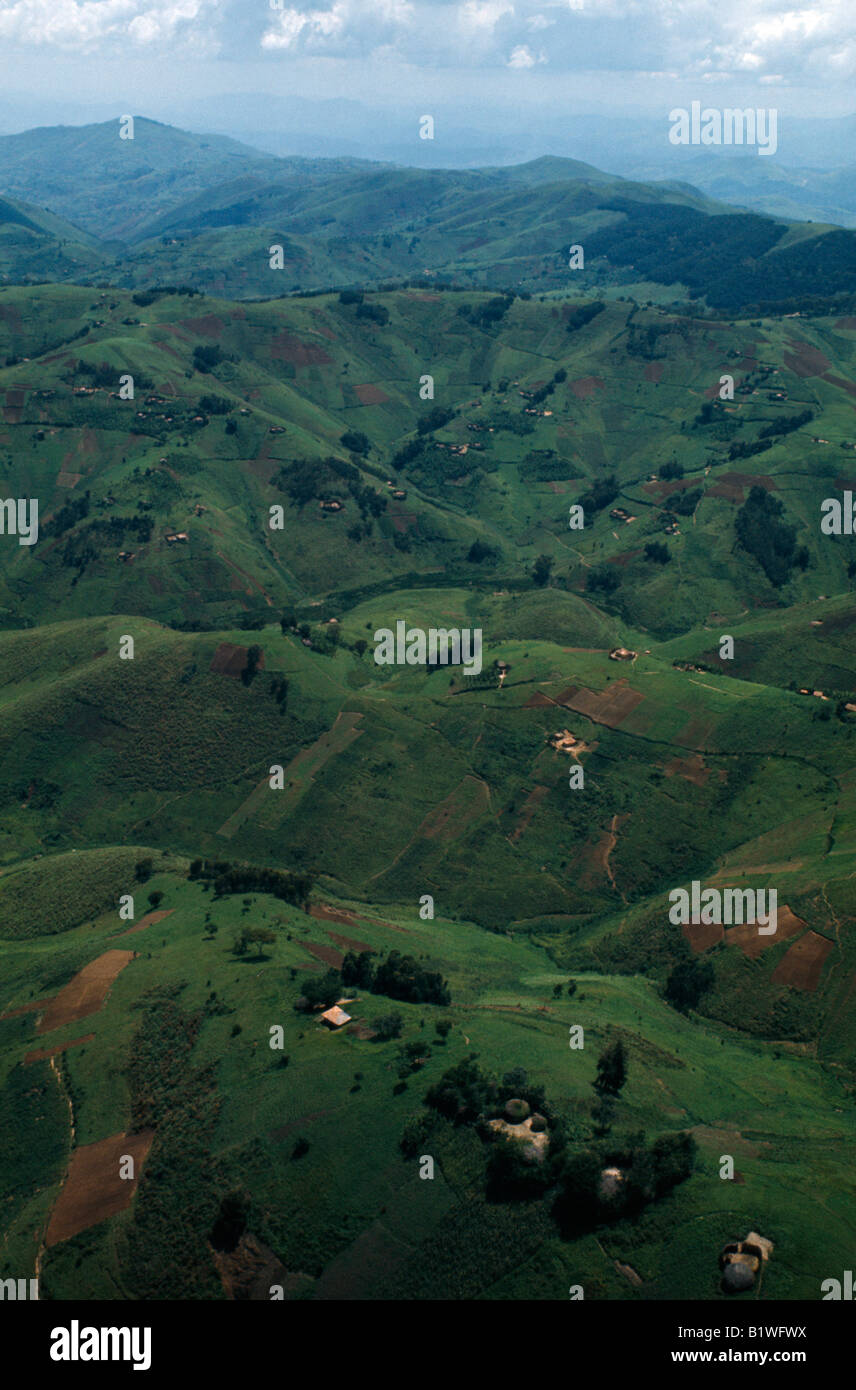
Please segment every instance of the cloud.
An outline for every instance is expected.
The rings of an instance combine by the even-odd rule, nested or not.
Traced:
[[[0,6],[0,39],[9,44],[87,51],[130,39],[135,46],[145,47],[157,43],[184,40],[199,48],[211,48],[213,35],[210,25],[197,23],[207,10],[213,14],[219,8],[218,0],[12,0]]]
[[[784,85],[842,86],[856,75],[856,37],[852,20],[853,0],[691,0],[276,0],[277,9],[267,0],[0,0],[0,42],[10,49],[168,54],[177,47],[235,62],[336,59],[423,72],[526,69],[546,61],[536,41],[548,32],[550,73],[634,76],[653,84],[652,74],[677,71],[684,80],[737,83],[748,91],[763,80]]]
[[[515,48],[508,59],[507,66],[513,69],[529,69],[537,64],[546,62],[546,57],[541,53],[537,58],[527,46],[522,45]]]
[[[463,29],[489,34],[493,31],[500,19],[515,12],[514,5],[504,0],[466,0],[459,10],[459,22]]]
[[[357,54],[383,47],[388,51],[390,43],[395,44],[395,38],[406,35],[414,20],[414,7],[409,0],[335,0],[328,8],[288,6],[276,10],[270,24],[261,35],[260,44],[263,51],[291,50],[335,54]]]

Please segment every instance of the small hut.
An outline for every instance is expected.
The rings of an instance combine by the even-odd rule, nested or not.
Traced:
[[[320,1015],[323,1022],[332,1029],[338,1029],[351,1021],[351,1016],[337,1005],[335,1005]]]

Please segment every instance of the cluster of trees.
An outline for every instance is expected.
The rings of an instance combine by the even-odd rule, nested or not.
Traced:
[[[163,286],[155,286],[148,290],[135,293],[132,297],[134,303],[140,306],[147,307],[161,297],[169,295],[175,295],[192,297],[200,295],[204,292],[189,285],[165,285]],[[164,244],[168,244],[168,239],[164,238]],[[105,285],[98,288],[109,288],[110,286]]]
[[[50,520],[43,522],[41,529],[44,536],[59,536],[63,534],[88,516],[90,508],[90,492],[88,488],[83,495],[65,502],[56,512]]]
[[[772,440],[759,440],[754,441],[736,442],[730,445],[728,453],[728,462],[740,460],[755,456],[772,448]]]
[[[455,416],[455,409],[436,406],[420,417],[417,426],[417,431],[420,436],[434,432],[448,424]]]
[[[457,311],[458,315],[464,318],[474,326],[485,330],[501,322],[505,315],[511,307],[514,301],[514,294],[507,294],[493,297],[484,304],[477,305],[465,304],[460,306]]]
[[[768,424],[759,431],[759,439],[767,439],[777,435],[792,433],[812,421],[814,417],[812,409],[807,409],[794,415],[781,418]]]
[[[653,563],[662,564],[668,563],[671,559],[671,555],[667,546],[660,542],[654,541],[646,544],[645,549],[645,558]]]
[[[120,373],[116,366],[112,365],[105,360],[96,365],[79,358],[77,362],[74,375],[78,377],[82,376],[97,386],[109,389],[113,389],[117,386]],[[134,371],[134,378],[136,390],[150,389],[153,385],[152,380],[139,371]]]
[[[658,353],[657,347],[660,337],[667,336],[672,332],[679,332],[682,326],[667,321],[667,323],[649,323],[643,326],[631,324],[627,340],[626,351],[628,356],[634,356],[650,361],[662,355]]]
[[[349,951],[345,956],[341,969],[342,985],[356,987],[394,999],[406,1002],[447,1005],[452,1001],[448,985],[439,972],[425,970],[414,957],[392,950],[385,960],[381,957],[375,962],[375,953],[370,951],[359,952]]]
[[[270,689],[270,693],[276,701],[282,713],[284,713],[287,706],[287,702],[289,686],[288,678],[280,676],[272,679]]]
[[[564,368],[560,368],[554,375],[552,379],[542,387],[528,395],[529,404],[533,406],[542,403],[555,391],[555,386],[565,381],[567,377],[567,373]]]
[[[567,1151],[558,1178],[558,1193],[553,1211],[564,1235],[576,1236],[599,1225],[637,1214],[653,1201],[663,1197],[692,1174],[697,1148],[692,1133],[682,1132],[663,1136],[648,1145],[642,1132],[631,1136],[618,1148],[614,1143]],[[606,1185],[603,1179],[604,1169],[617,1168],[621,1174],[621,1179]]]
[[[340,443],[351,452],[364,457],[368,455],[371,447],[370,439],[362,432],[354,430],[349,430],[340,435]]]
[[[564,308],[564,314],[566,321],[566,331],[570,333],[578,330],[590,322],[604,310],[605,304],[599,301],[594,301],[587,304],[583,304]]]
[[[760,486],[753,485],[745,503],[739,510],[735,519],[735,529],[739,543],[760,564],[771,583],[776,587],[780,587],[789,580],[794,569],[805,569],[810,561],[806,546],[797,546],[795,528],[783,520],[784,508],[782,503]]]
[[[548,583],[554,562],[553,557],[546,554],[540,554],[536,559],[533,565],[532,572],[532,577],[534,582],[537,587],[545,587]]]
[[[586,588],[588,592],[608,594],[612,593],[621,585],[621,574],[618,567],[603,563],[589,569],[586,578]]]
[[[199,412],[206,415],[221,415],[226,414],[233,409],[234,403],[228,399],[220,397],[214,394],[204,394],[198,401]]]
[[[246,686],[250,685],[258,671],[258,665],[262,655],[262,649],[258,644],[253,644],[248,648],[246,665],[241,673],[242,683]]]
[[[345,289],[339,293],[339,303],[345,306],[354,306],[356,310],[356,318],[367,320],[385,326],[389,320],[389,313],[385,306],[376,303],[366,302],[364,292],[353,289]]]
[[[580,476],[578,468],[551,449],[530,451],[517,467],[521,481],[555,481],[572,479]]]
[[[703,494],[703,488],[692,488],[673,494],[668,500],[668,511],[676,515],[687,516],[692,514]]]
[[[60,554],[62,566],[77,568],[78,573],[72,583],[76,583],[90,562],[98,559],[101,548],[104,544],[114,547],[122,545],[127,530],[133,534],[138,544],[146,544],[151,538],[153,523],[149,517],[137,515],[127,517],[115,516],[93,520],[81,530],[68,537]]]
[[[293,504],[301,508],[314,499],[321,500],[334,500],[344,491],[352,497],[363,519],[371,529],[370,519],[380,516],[388,506],[388,498],[368,485],[363,484],[360,472],[353,464],[332,455],[322,460],[298,459],[284,466],[274,480],[275,484],[286,492]],[[366,447],[370,447],[367,438],[354,432],[357,442],[365,441]],[[343,443],[349,438],[347,434],[342,436]]]
[[[586,240],[586,256],[592,260],[604,257],[614,265],[632,265],[637,276],[670,285],[680,283],[689,287],[691,296],[706,295],[708,302],[719,308],[735,309],[782,284],[786,292],[790,289],[790,268],[799,262],[812,264],[806,279],[817,282],[816,251],[811,257],[785,256],[763,259],[785,232],[786,227],[760,215],[741,213],[712,217],[697,210],[671,203],[646,204],[619,197],[601,203],[602,208],[626,214],[620,221],[597,231]],[[647,345],[647,329],[638,336],[640,352],[644,355]],[[827,238],[819,238],[814,247]]]
[[[193,348],[193,365],[196,371],[204,374],[209,372],[224,360],[224,355],[218,344],[198,345]]]
[[[589,490],[578,499],[578,504],[582,505],[587,512],[598,512],[613,502],[620,492],[620,487],[616,474],[612,473],[603,478],[594,480],[591,485]]]
[[[499,551],[495,548],[486,544],[480,540],[476,540],[469,548],[466,558],[469,563],[476,563],[480,564],[486,561],[493,563],[499,559]]]
[[[502,1114],[506,1105],[511,1099],[523,1101],[533,1112],[542,1114],[549,1121],[555,1117],[542,1086],[531,1083],[525,1070],[520,1067],[513,1068],[498,1080],[483,1072],[473,1054],[447,1070],[426,1093],[425,1104],[456,1125],[473,1124],[481,1118],[485,1119]]]
[[[389,312],[387,308],[381,304],[371,303],[362,303],[357,307],[356,314],[356,318],[361,319],[368,320],[381,326],[385,326],[389,321]]]
[[[439,973],[424,970],[414,958],[393,951],[385,961],[370,951],[358,952],[348,951],[339,970],[331,967],[321,976],[309,976],[301,981],[301,992],[294,1007],[300,1012],[309,1012],[319,1006],[327,1009],[338,1000],[346,989],[356,989],[404,1002],[449,1005],[451,999],[447,984]],[[380,1040],[399,1037],[403,1023],[401,1015],[393,1013],[377,1018],[372,1025]]]
[[[307,874],[225,861],[196,858],[192,861],[188,870],[188,879],[213,883],[215,896],[220,897],[250,891],[266,893],[285,901],[301,906],[306,903],[312,886],[311,876]]]
[[[715,983],[715,973],[711,962],[701,957],[688,957],[681,960],[672,968],[665,985],[664,994],[665,999],[680,1012],[686,1013],[697,1008],[703,996]]]

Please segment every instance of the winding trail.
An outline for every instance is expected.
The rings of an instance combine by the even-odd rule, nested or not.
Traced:
[[[55,1076],[60,1090],[66,1101],[69,1113],[70,1135],[70,1141],[69,1158],[75,1145],[76,1129],[72,1099],[55,1056],[50,1056],[49,1065]],[[44,1238],[47,1231],[46,1225],[40,1241],[35,1260],[34,1275],[38,1282],[40,1273],[46,1247]],[[61,1192],[68,1175],[67,1167],[60,1185]]]

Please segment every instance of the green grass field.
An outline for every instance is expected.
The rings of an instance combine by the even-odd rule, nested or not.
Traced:
[[[695,319],[603,295],[604,309],[577,327],[573,300],[516,298],[492,320],[489,293],[397,291],[368,296],[384,324],[332,294],[255,303],[60,284],[0,290],[0,460],[9,497],[39,497],[41,538],[32,548],[0,535],[0,1040],[0,1278],[39,1270],[43,1298],[264,1298],[275,1283],[291,1298],[561,1298],[581,1282],[589,1299],[718,1299],[722,1245],[757,1230],[776,1247],[747,1299],[811,1299],[850,1259],[854,1073],[856,633],[849,540],[820,533],[820,502],[852,485],[853,319]],[[523,1070],[544,1096],[554,1154],[629,1150],[690,1131],[698,1145],[691,1173],[636,1212],[563,1235],[548,1192],[497,1199],[487,1171],[498,1141],[429,1109],[425,1092],[471,1054],[492,1078]],[[153,1145],[128,1203],[70,1235],[46,1239],[72,1153],[110,1137],[154,1131]],[[346,949],[402,953],[449,982],[450,1004],[401,1000],[342,984],[352,1022],[335,1033],[297,1003]],[[757,952],[733,927],[703,949],[669,920],[669,891],[694,882],[777,891],[788,928]],[[373,634],[402,620],[408,627],[482,630],[483,672],[375,663]],[[593,1089],[601,1053],[620,1040],[628,1076],[605,1121]],[[71,981],[110,950],[135,952],[96,999]],[[216,1243],[219,1214],[234,1199],[243,1214],[237,1253]],[[671,988],[682,970],[705,982],[682,1011]],[[68,1018],[40,1033],[40,1005],[59,996]],[[276,870],[308,876],[308,902],[270,876]],[[371,1037],[374,1022],[400,1013],[400,1038]],[[425,1121],[424,1150],[405,1156],[399,1140]],[[721,373],[734,373],[735,400],[713,405]],[[114,396],[121,371],[136,375],[134,401]],[[583,498],[585,527],[569,528],[569,509]],[[577,740],[575,757],[552,746],[566,730]],[[434,375],[434,404],[419,398],[422,374]],[[434,1158],[433,1180],[419,1178],[421,1154]],[[272,932],[240,951],[242,931]]]

